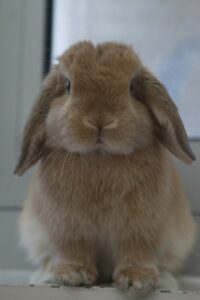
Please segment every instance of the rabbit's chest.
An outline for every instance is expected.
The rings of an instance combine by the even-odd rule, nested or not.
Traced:
[[[101,219],[111,218],[113,214],[115,215],[122,210],[122,205],[127,205],[123,202],[124,198],[130,190],[134,190],[134,183],[132,179],[131,180],[131,175],[123,174],[123,171],[116,170],[112,174],[109,172],[102,172],[97,169],[92,169],[93,173],[91,170],[85,170],[81,175],[81,171],[79,174],[69,174],[64,186],[63,185],[64,193],[65,203],[67,207],[71,207],[78,216],[78,214],[85,218],[90,219],[97,223],[102,221]]]
[[[105,157],[105,162],[100,158],[95,157],[94,159],[90,157],[86,160],[78,159],[70,161],[64,164],[58,164],[55,175],[55,168],[51,173],[51,164],[47,172],[43,178],[43,189],[50,207],[50,211],[54,212],[49,220],[51,220],[51,223],[57,224],[57,230],[61,230],[67,239],[76,236],[88,238],[89,235],[93,240],[97,238],[102,240],[107,239],[110,234],[112,236],[122,234],[123,230],[128,231],[133,230],[134,218],[138,210],[137,203],[141,203],[140,198],[142,199],[143,190],[140,183],[144,181],[139,174],[131,161],[124,158],[120,160],[114,157],[109,159]]]
[[[87,176],[78,182],[75,178],[73,183],[71,180],[69,185],[68,183],[65,188],[65,195],[59,207],[60,212],[58,221],[66,231],[66,237],[72,234],[73,236],[78,235],[80,238],[85,237],[86,239],[90,238],[99,245],[107,243],[112,239],[114,235],[122,234],[123,230],[128,230],[127,225],[129,223],[133,223],[133,219],[134,201],[130,201],[134,199],[134,188],[128,193],[126,186],[127,182],[117,182],[112,178],[97,178],[93,181],[93,177]]]

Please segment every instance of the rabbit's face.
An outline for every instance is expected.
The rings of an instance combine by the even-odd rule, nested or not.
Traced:
[[[176,107],[163,84],[142,65],[138,57],[132,49],[124,44],[112,43],[106,43],[95,46],[89,42],[82,42],[74,45],[59,58],[59,64],[54,66],[44,81],[40,92],[25,127],[21,153],[18,163],[15,169],[15,174],[21,175],[30,167],[43,157],[51,150],[65,149],[70,152],[83,153],[104,153],[124,155],[131,153],[140,148],[146,148],[147,152],[151,143],[155,145],[161,144],[177,157],[187,163],[191,162],[195,157],[189,145],[186,133],[183,124]]]
[[[49,112],[46,120],[47,142],[51,147],[59,148],[63,148],[71,152],[86,153],[91,152],[119,154],[127,154],[132,152],[136,149],[147,146],[151,139],[152,135],[152,124],[150,116],[146,106],[135,98],[132,83],[134,78],[141,69],[141,65],[140,61],[133,51],[127,47],[110,43],[95,47],[88,43],[81,43],[70,49],[59,58],[59,69],[62,75],[60,80],[65,87],[65,91],[62,96],[54,99],[51,103]]]

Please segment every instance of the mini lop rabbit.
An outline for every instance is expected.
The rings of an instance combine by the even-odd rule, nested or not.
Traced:
[[[43,83],[40,93],[31,113],[25,128],[21,154],[15,173],[21,175],[39,160],[39,167],[31,185],[20,222],[22,245],[28,250],[29,258],[47,273],[49,281],[62,283],[68,285],[90,285],[98,281],[112,280],[122,288],[140,292],[148,291],[157,286],[161,270],[176,271],[182,264],[192,247],[195,234],[195,225],[183,191],[179,176],[170,157],[170,152],[183,161],[189,163],[196,158],[190,148],[184,128],[176,107],[161,82],[144,67],[133,49],[123,44],[109,42],[95,46],[89,42],[80,42],[68,49],[59,59],[57,65],[53,66]]]

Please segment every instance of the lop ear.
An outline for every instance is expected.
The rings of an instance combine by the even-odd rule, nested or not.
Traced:
[[[44,153],[45,149],[45,120],[48,113],[49,108],[51,100],[63,92],[63,85],[60,79],[60,74],[58,68],[58,66],[54,66],[50,72],[45,79],[42,85],[41,90],[35,103],[33,106],[32,110],[25,127],[22,144],[21,152],[19,160],[14,172],[14,174],[21,176],[24,172],[38,161]]]
[[[180,117],[176,106],[170,97],[164,85],[152,74],[148,70],[144,69],[142,71],[134,81],[133,86],[134,93],[136,97],[144,103],[152,114],[154,120],[155,126],[155,132],[156,136],[165,147],[178,158],[186,163],[190,163],[196,159],[190,147],[189,143],[183,123]]]

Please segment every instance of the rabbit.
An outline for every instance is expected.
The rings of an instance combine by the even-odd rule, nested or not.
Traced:
[[[73,45],[62,54],[45,79],[25,127],[20,157],[14,173],[20,176],[28,169],[38,162],[38,167],[33,177],[20,219],[21,244],[27,250],[29,259],[45,273],[44,281],[74,286],[85,285],[93,285],[97,282],[112,282],[121,289],[141,295],[147,294],[157,288],[162,271],[172,273],[178,271],[194,245],[196,228],[179,175],[174,165],[171,154],[186,163],[190,163],[196,159],[189,145],[185,130],[177,109],[164,86],[143,64],[131,46],[122,43],[108,42],[95,45],[86,40]]]

